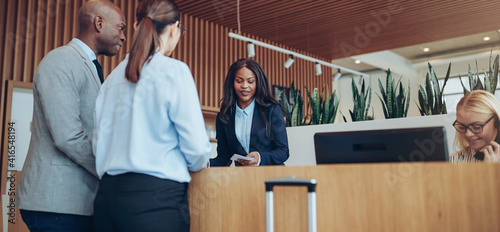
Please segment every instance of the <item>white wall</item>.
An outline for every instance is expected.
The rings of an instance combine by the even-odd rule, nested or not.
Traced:
[[[344,75],[334,85],[338,93],[340,99],[338,116],[337,117],[336,122],[343,122],[341,113],[345,116],[348,122],[351,122],[349,111],[353,109],[353,102],[351,82],[353,77],[359,90],[361,88],[359,76]],[[373,115],[375,119],[385,119],[383,111],[382,104],[377,96],[382,96],[380,90],[378,82],[379,78],[385,88],[387,73],[383,70],[376,70],[378,71],[364,72],[370,75],[370,77],[365,79],[365,88],[367,88],[369,83],[371,84],[372,92],[371,106],[368,115]],[[417,93],[418,89],[418,84],[416,84],[415,77],[408,78],[396,73],[392,73],[392,77],[396,84],[400,79],[406,92],[408,89],[408,80],[410,83],[410,99],[411,97],[408,113],[408,117],[416,116],[420,116],[415,100],[418,101],[418,97]]]
[[[459,75],[459,74],[463,77],[467,75],[468,69],[468,65],[470,64],[472,70],[475,70],[476,64],[476,60],[477,62],[480,73],[488,69],[489,61],[490,51],[484,51],[478,53],[460,56],[452,57],[444,57],[432,58],[426,61],[419,62],[414,64],[413,66],[418,68],[418,75],[420,83],[422,83],[428,70],[427,62],[430,62],[434,69],[438,78],[443,78],[446,74],[447,69],[450,62],[451,62],[451,69],[450,76],[455,77]],[[500,49],[492,49],[493,60],[497,54],[500,54]]]
[[[329,124],[323,125],[317,125],[294,127],[287,128],[288,142],[289,143],[290,157],[285,163],[288,166],[293,166],[316,165],[314,142],[314,134],[319,132],[352,131],[375,130],[379,129],[427,127],[440,126],[444,126],[446,131],[446,137],[448,144],[448,150],[450,154],[456,151],[457,149],[453,144],[455,135],[455,131],[452,125],[456,118],[455,114],[448,114],[446,115],[422,116],[393,119],[387,119],[367,121]]]
[[[392,76],[396,83],[402,77],[403,86],[406,90],[410,80],[410,106],[408,112],[408,117],[416,116],[420,115],[417,105],[418,99],[418,87],[423,84],[428,70],[427,62],[430,62],[433,67],[438,78],[440,79],[445,77],[449,63],[451,62],[451,68],[450,77],[456,77],[459,75],[466,78],[468,71],[468,65],[471,65],[472,70],[475,70],[477,61],[479,73],[482,73],[489,68],[489,61],[490,51],[485,51],[472,54],[464,54],[461,56],[451,57],[453,56],[432,58],[427,60],[420,60],[412,66],[417,68],[417,76],[403,76],[397,73],[392,73]],[[349,110],[353,108],[351,81],[352,75],[344,75],[333,85],[337,92],[340,99],[339,111],[335,122],[343,122],[341,113],[345,116],[348,122],[352,121],[350,120]],[[375,70],[377,71],[365,72],[371,76],[364,79],[372,84],[372,96],[371,107],[369,115],[372,115],[372,110],[375,119],[385,119],[381,103],[377,96],[381,93],[377,82],[379,78],[385,89],[386,74],[385,70]],[[493,53],[493,60],[497,54],[500,54],[500,50],[494,48]],[[353,76],[360,89],[359,81],[360,76]],[[387,69],[392,67],[385,67]]]
[[[14,131],[15,140],[14,144],[15,150],[14,148],[15,153],[13,158],[15,159],[14,166],[7,165],[9,170],[21,171],[28,152],[29,145],[31,137],[31,127],[33,112],[33,89],[20,88],[16,87],[13,88],[12,103],[10,119],[9,123],[14,123],[11,128],[15,130]]]

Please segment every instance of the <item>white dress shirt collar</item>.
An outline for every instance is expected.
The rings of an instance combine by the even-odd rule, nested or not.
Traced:
[[[98,58],[97,57],[95,53],[93,51],[89,46],[79,39],[77,38],[73,38],[72,41],[78,44],[84,51],[88,56],[91,61],[92,61]]]

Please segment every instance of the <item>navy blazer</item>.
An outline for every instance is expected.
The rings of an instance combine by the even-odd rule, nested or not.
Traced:
[[[249,150],[250,152],[257,151],[260,155],[260,165],[283,165],[289,156],[288,142],[287,138],[286,127],[283,114],[279,105],[275,104],[265,108],[263,108],[256,104],[255,106],[251,129]],[[210,166],[229,166],[232,162],[230,159],[234,154],[247,155],[247,154],[237,138],[235,132],[235,113],[233,112],[227,124],[221,121],[218,113],[216,121],[217,157],[210,160]],[[260,116],[259,108],[263,110],[264,116],[268,123],[267,129]],[[240,162],[235,162],[235,165],[240,166]]]

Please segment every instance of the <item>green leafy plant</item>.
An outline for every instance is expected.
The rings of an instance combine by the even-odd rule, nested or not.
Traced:
[[[335,89],[331,95],[329,95],[329,89],[327,84],[326,89],[326,98],[322,105],[322,115],[321,120],[322,120],[321,124],[329,124],[334,123],[338,110],[339,103],[340,101],[338,97],[337,96],[336,91]]]
[[[371,101],[371,85],[369,85],[365,92],[365,84],[364,79],[362,79],[361,84],[361,88],[359,91],[353,77],[351,85],[352,86],[353,102],[354,102],[353,111],[349,110],[350,116],[351,114],[351,119],[353,122],[356,121],[361,121],[368,120],[369,116],[368,117],[368,112],[370,107]],[[344,115],[343,117],[344,121],[348,122],[347,121]]]
[[[289,127],[295,126],[299,126],[303,125],[303,102],[302,98],[299,93],[299,92],[294,86],[294,85],[293,81],[291,87],[289,91],[291,96],[292,102],[288,101],[287,97],[283,97],[284,103],[283,108],[285,115],[286,119],[286,126]],[[280,92],[276,98],[279,102],[284,93]]]
[[[449,64],[446,76],[444,80],[443,86],[444,87],[440,88],[438,80],[433,68],[430,63],[428,63],[429,73],[426,74],[425,87],[419,86],[419,90],[418,94],[419,106],[417,103],[417,106],[422,116],[428,115],[432,115],[447,114],[446,104],[443,95],[443,91],[446,84],[449,78],[451,67],[451,63]]]
[[[476,60],[476,69],[473,73],[469,64],[468,68],[469,90],[464,85],[461,76],[459,76],[460,81],[464,91],[464,95],[468,93],[473,90],[484,90],[494,94],[495,92],[498,81],[499,58],[498,54],[492,64],[492,53],[490,53],[489,64],[489,70],[484,72],[484,84],[480,81],[478,67]]]
[[[334,123],[338,109],[339,101],[335,90],[330,96],[328,86],[326,85],[323,90],[321,96],[318,92],[318,88],[314,88],[311,96],[311,94],[307,87],[305,87],[309,99],[308,110],[310,106],[313,112],[310,116],[309,124],[327,124]]]
[[[388,118],[397,118],[406,117],[408,112],[410,96],[410,84],[408,81],[408,90],[406,93],[401,82],[401,78],[395,86],[393,80],[391,72],[389,68],[387,72],[386,85],[385,90],[379,78],[378,82],[382,97],[377,94],[377,95],[381,102],[386,120]],[[399,94],[397,89],[399,85]]]

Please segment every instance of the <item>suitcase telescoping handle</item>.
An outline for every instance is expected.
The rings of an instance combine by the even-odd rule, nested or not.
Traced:
[[[285,177],[279,178],[269,179],[265,180],[266,192],[266,232],[274,232],[273,201],[273,190],[274,186],[306,186],[308,189],[308,224],[309,232],[317,232],[316,217],[316,191],[315,193],[316,183],[317,183],[315,179],[307,179],[291,177]]]

